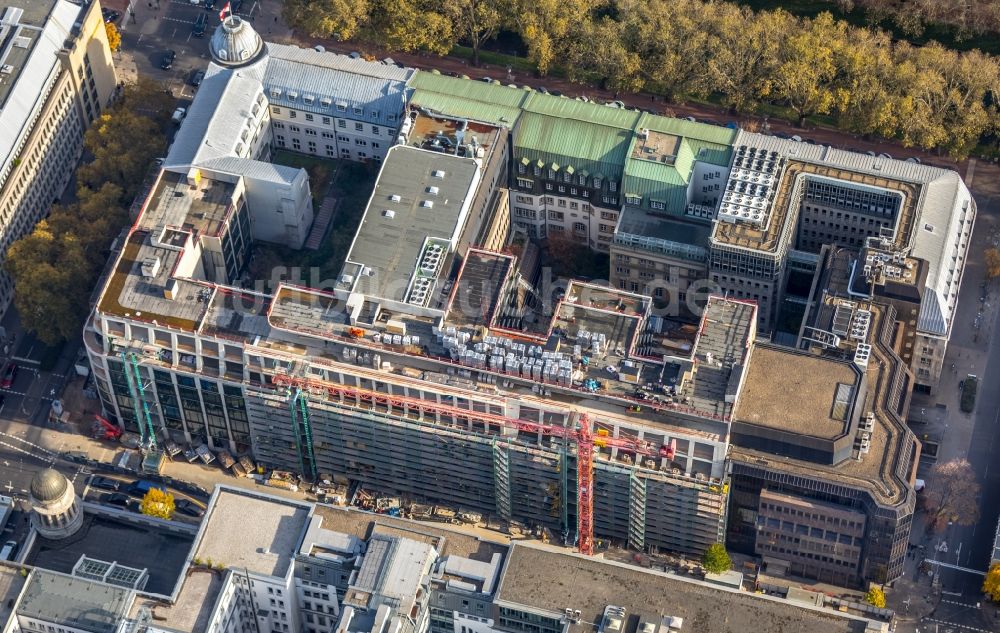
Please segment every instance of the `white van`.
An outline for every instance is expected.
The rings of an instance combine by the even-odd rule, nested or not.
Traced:
[[[15,541],[11,540],[5,543],[2,549],[0,549],[0,560],[9,561],[13,559],[17,549],[18,545]]]

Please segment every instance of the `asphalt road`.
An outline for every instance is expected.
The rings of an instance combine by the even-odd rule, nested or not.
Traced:
[[[989,176],[977,170],[971,186],[976,198],[978,213],[968,261],[959,296],[958,306],[940,387],[933,396],[914,395],[910,412],[911,426],[921,439],[925,436],[935,445],[921,461],[917,476],[927,478],[934,463],[962,457],[969,459],[980,485],[979,517],[972,525],[950,525],[938,533],[926,532],[922,515],[916,516],[910,543],[926,548],[908,560],[904,581],[895,585],[890,606],[912,621],[900,623],[900,633],[916,631],[963,632],[1000,631],[997,606],[985,600],[981,590],[982,574],[989,567],[1000,507],[1000,466],[994,457],[1000,446],[1000,394],[994,378],[1000,368],[1000,281],[984,286],[983,250],[1000,244],[1000,186],[993,167]],[[959,411],[959,382],[971,373],[980,378],[976,410],[970,415]],[[963,569],[939,566],[937,577],[916,571],[923,556]]]
[[[133,1],[134,15],[126,11],[127,0],[113,0],[101,6],[111,6],[123,13],[120,28],[122,35],[122,53],[116,55],[116,64],[122,79],[130,80],[138,75],[164,81],[180,99],[190,101],[196,89],[188,83],[195,72],[206,68],[209,61],[209,39],[220,22],[218,11],[223,2],[216,3],[216,8],[209,10],[188,0]],[[209,18],[204,37],[195,37],[193,31],[195,23],[202,14]],[[245,1],[237,14],[248,18],[252,12],[259,12],[258,4]],[[168,50],[176,52],[176,59],[168,71],[160,66]]]

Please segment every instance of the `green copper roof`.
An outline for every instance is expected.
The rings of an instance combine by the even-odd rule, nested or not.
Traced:
[[[411,103],[416,106],[423,107],[435,112],[450,116],[469,119],[506,127],[513,127],[522,110],[517,107],[501,105],[478,101],[469,98],[425,90],[416,90],[411,97]]]
[[[687,187],[695,161],[701,161],[722,166],[728,165],[737,131],[723,127],[654,115],[522,89],[425,72],[416,72],[410,82],[413,104],[445,115],[468,118],[513,128],[514,155],[516,160],[529,161],[547,169],[554,163],[562,168],[605,175],[613,180],[624,174],[622,191],[632,191],[669,202],[678,201],[678,188]],[[643,128],[680,137],[673,165],[629,158],[638,132]]]
[[[523,107],[526,111],[553,117],[580,120],[606,126],[632,130],[641,116],[639,112],[610,107],[604,105],[534,92],[530,93]]]
[[[523,156],[543,160],[548,168],[553,163],[562,166],[572,165],[575,170],[585,169],[593,173],[616,174],[621,173],[633,134],[628,130],[600,125],[589,122],[543,115],[526,111],[522,115],[515,132],[515,157],[519,158]]]
[[[521,89],[501,85],[489,84],[482,81],[464,79],[431,73],[417,71],[410,81],[410,87],[416,90],[426,90],[489,104],[513,107],[520,107],[531,93]]]

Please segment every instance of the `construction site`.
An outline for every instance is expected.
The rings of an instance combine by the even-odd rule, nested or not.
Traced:
[[[571,280],[549,296],[534,286],[538,270],[511,253],[477,248],[472,244],[503,243],[510,227],[497,219],[491,156],[396,146],[389,153],[339,278],[331,291],[284,283],[270,296],[198,278],[199,219],[186,217],[197,211],[160,196],[151,197],[105,287],[85,339],[108,419],[136,437],[149,456],[187,444],[203,452],[250,457],[260,468],[296,472],[311,483],[332,472],[353,500],[361,489],[400,499],[399,505],[423,504],[528,530],[591,553],[599,541],[697,554],[724,536],[729,421],[747,350],[756,329],[753,303],[711,300],[693,345],[672,340],[669,326],[652,312],[648,297]],[[224,232],[245,205],[241,186],[222,187],[203,169],[189,185],[223,195],[212,203],[225,212],[211,235]],[[166,239],[186,226],[184,240]]]
[[[282,488],[315,487],[337,503],[430,521],[479,523],[596,553],[605,545],[698,556],[711,544],[727,541],[747,554],[788,562],[792,572],[849,585],[898,575],[913,506],[914,439],[903,424],[913,377],[901,359],[906,336],[883,340],[900,314],[912,314],[920,304],[919,294],[868,288],[869,302],[847,301],[839,316],[825,313],[859,291],[838,281],[855,268],[849,251],[815,276],[809,320],[787,348],[756,340],[762,295],[708,296],[697,322],[684,324],[659,314],[650,296],[580,280],[546,278],[534,244],[513,250],[501,129],[414,112],[409,142],[389,149],[338,277],[313,287],[287,276],[265,292],[239,280],[240,265],[210,268],[214,261],[238,262],[258,225],[242,181],[204,167],[162,177],[173,195],[150,195],[107,279],[84,337],[107,422],[95,430],[109,437],[120,428],[146,457],[142,468],[154,469],[160,455],[191,454]],[[772,533],[773,514],[805,507],[823,523],[848,520],[852,529],[826,534],[851,546],[836,562],[792,559],[782,549],[784,522]],[[853,318],[868,318],[863,333],[852,335]],[[913,262],[910,286],[926,275]],[[798,411],[786,406],[793,391],[802,404]],[[760,216],[761,226],[782,224]]]

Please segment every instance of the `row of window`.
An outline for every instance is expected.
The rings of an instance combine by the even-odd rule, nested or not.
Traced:
[[[348,112],[348,104],[340,100],[334,104],[331,98],[323,97],[319,99],[319,107],[328,108],[335,106],[336,111],[344,113]],[[283,95],[287,101],[293,103],[297,102],[299,96],[297,92],[293,91],[288,91]],[[308,106],[313,106],[316,102],[316,97],[312,95],[307,94],[302,96],[302,103]],[[365,109],[359,105],[355,105],[350,108],[351,113],[357,116],[365,116]],[[282,90],[277,88],[272,88],[270,94],[272,99],[282,98]],[[377,110],[369,110],[368,113],[369,118],[378,119],[381,113]],[[390,122],[395,121],[396,117],[395,113],[387,113],[386,118]],[[272,106],[272,112],[281,113],[281,108],[276,106]],[[293,108],[289,108],[290,113],[295,112]],[[330,117],[324,117],[325,120]]]
[[[373,135],[379,136],[382,132],[382,127],[375,125],[371,125],[370,130]],[[366,128],[364,123],[358,122],[354,122],[354,130],[358,132],[364,132]],[[347,121],[343,119],[336,119],[336,124],[338,128],[346,129],[347,125]],[[323,116],[320,120],[323,125],[332,125],[333,118]],[[303,118],[308,122],[314,122],[315,118],[313,114],[305,113]],[[288,118],[295,119],[299,116],[295,110],[288,110]],[[272,114],[281,114],[282,110],[277,107],[272,107]],[[388,130],[386,130],[387,134],[392,133]]]
[[[762,511],[769,511],[775,514],[797,517],[814,522],[821,522],[851,530],[863,530],[864,526],[863,522],[837,516],[795,508],[783,504],[763,501],[759,505]]]
[[[543,177],[550,181],[560,181],[568,184],[575,183],[581,186],[587,186],[588,182],[588,174],[582,172],[577,174],[570,168],[559,170],[559,167],[545,169],[541,166],[537,164],[532,167],[532,174],[536,177]],[[604,180],[600,176],[595,176],[590,180],[592,188],[597,189],[602,188]],[[528,174],[528,166],[523,159],[518,164],[518,174]],[[613,193],[617,192],[618,182],[614,180],[607,181],[609,191]]]

